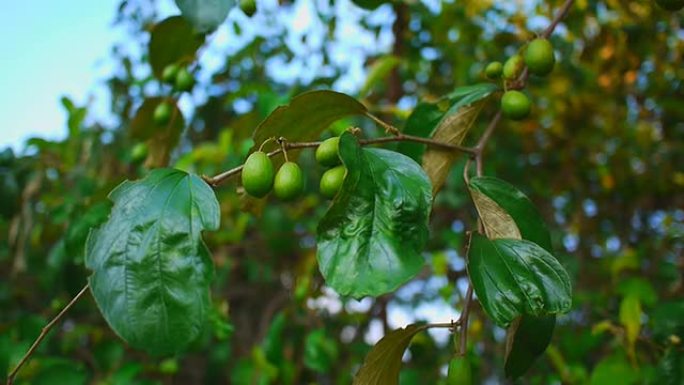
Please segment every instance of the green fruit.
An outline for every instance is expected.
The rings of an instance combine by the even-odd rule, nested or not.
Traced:
[[[260,198],[266,196],[273,186],[274,180],[274,168],[270,158],[263,151],[258,151],[253,153],[249,156],[244,164],[241,175],[242,184],[247,193],[255,197]]]
[[[304,177],[301,168],[294,162],[285,162],[276,173],[274,183],[274,193],[279,199],[286,200],[292,200],[301,194],[304,188]]]
[[[162,76],[162,81],[166,83],[173,84],[175,81],[180,68],[177,64],[169,64],[163,69]]]
[[[346,169],[343,165],[341,165],[328,170],[322,175],[320,182],[320,191],[323,196],[327,198],[333,198],[337,193],[341,187],[344,180]]]
[[[138,143],[132,148],[131,153],[131,159],[133,163],[137,163],[140,162],[146,158],[148,154],[148,148],[146,144],[144,143]]]
[[[497,79],[501,76],[503,69],[503,64],[497,61],[495,61],[490,63],[485,67],[485,76],[489,79]]]
[[[519,76],[522,71],[524,65],[524,61],[521,55],[517,54],[512,56],[504,63],[503,68],[503,77],[506,79],[511,80],[515,79]]]
[[[240,9],[249,17],[250,17],[255,13],[257,9],[256,2],[255,0],[240,0]]]
[[[170,103],[166,102],[160,102],[156,107],[153,112],[153,119],[156,125],[163,126],[168,124],[171,118],[172,111],[172,107]]]
[[[472,382],[472,371],[470,365],[470,363],[466,357],[456,357],[451,360],[449,364],[446,385],[470,385]]]
[[[536,39],[528,44],[525,54],[525,63],[532,74],[543,76],[547,75],[552,71],[555,64],[555,58],[553,48],[551,44],[548,40],[539,38],[541,39]]]
[[[332,167],[340,164],[339,151],[339,137],[334,137],[326,140],[321,143],[316,150],[315,155],[317,162],[326,167]]]
[[[678,11],[684,8],[684,0],[656,0],[656,4],[660,7],[666,10],[671,11]]]
[[[501,100],[501,106],[503,114],[505,117],[515,120],[521,120],[527,117],[531,110],[531,103],[528,97],[523,92],[512,90],[504,93],[504,94]]]
[[[194,78],[190,72],[185,68],[179,69],[175,79],[175,88],[179,91],[185,92],[191,90],[194,84]]]

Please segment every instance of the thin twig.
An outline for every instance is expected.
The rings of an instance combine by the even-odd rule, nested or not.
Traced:
[[[433,140],[432,139],[403,134],[399,133],[398,135],[371,139],[365,139],[359,140],[359,144],[364,145],[373,145],[394,142],[416,142],[439,148],[446,150],[457,151],[473,155],[475,154],[474,150],[470,148]],[[300,149],[318,147],[322,142],[318,141],[312,142],[288,142],[281,137],[281,148],[268,153],[267,156],[272,157],[281,153],[285,150],[296,150]],[[202,176],[203,180],[212,187],[216,187],[241,172],[243,165],[241,165],[212,177]]]
[[[19,370],[27,361],[50,331],[64,315],[89,289],[89,284],[86,284],[75,297],[73,297],[69,303],[42,329],[40,334],[33,343],[29,349],[16,366],[10,373],[7,378],[7,385],[12,385],[15,378]]]
[[[460,346],[459,351],[462,356],[465,356],[467,347],[467,334],[468,330],[469,314],[472,304],[473,291],[472,284],[469,283],[466,293],[464,307],[463,311],[460,318]]]

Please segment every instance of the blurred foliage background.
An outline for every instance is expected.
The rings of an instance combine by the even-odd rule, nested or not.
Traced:
[[[68,116],[68,135],[62,142],[32,138],[18,155],[8,149],[0,153],[0,379],[15,365],[48,320],[85,284],[88,273],[83,266],[83,246],[89,228],[104,222],[111,206],[105,195],[123,180],[141,178],[152,166],[169,165],[208,176],[241,164],[252,144],[251,133],[262,118],[295,95],[309,89],[335,89],[357,96],[373,111],[400,128],[419,100],[434,100],[460,86],[483,81],[482,70],[488,61],[505,59],[546,26],[559,1],[405,1],[382,5],[370,13],[345,0],[263,1],[252,19],[233,9],[227,22],[201,47],[194,69],[198,84],[178,101],[186,122],[178,143],[153,137],[147,144],[134,137],[134,114],[143,101],[166,92],[152,76],[147,49],[151,27],[160,20],[155,0],[126,0],[114,12],[115,27],[127,31],[127,38],[113,47],[110,58],[118,69],[106,80],[111,94],[111,117],[97,122],[88,115],[90,106],[63,99]],[[505,179],[525,191],[539,207],[553,233],[554,249],[573,279],[574,303],[572,312],[560,318],[551,347],[519,384],[683,384],[684,291],[682,273],[684,266],[684,13],[663,12],[650,1],[579,0],[552,38],[559,64],[548,79],[531,79],[529,91],[534,103],[532,117],[522,122],[503,122],[486,152],[485,173]],[[386,331],[419,320],[446,322],[458,316],[466,284],[463,256],[465,229],[475,228],[475,216],[461,178],[463,161],[456,166],[435,203],[425,272],[392,295],[358,301],[340,298],[324,286],[315,262],[315,227],[328,205],[316,191],[321,170],[308,150],[299,158],[308,179],[305,197],[287,205],[272,199],[262,206],[242,199],[234,181],[216,189],[223,217],[220,231],[204,235],[216,263],[211,326],[189,352],[173,357],[151,357],[127,348],[107,326],[90,297],[80,302],[51,334],[18,377],[19,384],[237,384],[349,384],[369,348]],[[447,332],[431,332],[416,337],[405,358],[401,384],[440,384],[454,346]],[[476,304],[469,331],[470,359],[475,369],[475,383],[501,384],[505,332],[490,323]],[[371,135],[382,135],[366,120],[349,120],[333,125],[332,133],[354,124]],[[492,101],[465,142],[474,141],[498,106]]]

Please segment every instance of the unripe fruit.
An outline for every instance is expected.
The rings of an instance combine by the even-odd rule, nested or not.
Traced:
[[[304,177],[301,168],[294,162],[285,162],[276,173],[274,183],[274,193],[279,199],[286,200],[292,200],[301,194],[304,188]]]
[[[133,163],[137,163],[140,162],[146,158],[147,158],[148,152],[148,146],[144,143],[138,143],[132,148],[131,153],[131,159]]]
[[[326,140],[321,143],[316,150],[315,155],[317,162],[326,167],[332,167],[340,164],[339,151],[339,137],[334,137]]]
[[[340,189],[344,180],[346,169],[342,164],[338,166],[333,168],[326,171],[322,176],[320,182],[320,191],[323,196],[327,198],[333,198],[337,193]]]
[[[153,112],[153,119],[156,125],[163,126],[168,124],[171,118],[172,111],[172,107],[170,103],[166,102],[160,102],[156,107]]]
[[[185,68],[179,69],[175,79],[175,88],[179,91],[190,91],[194,84],[194,79],[191,73]]]
[[[180,67],[176,64],[169,64],[163,69],[162,76],[162,81],[166,83],[173,84],[175,83],[177,74],[178,74]]]
[[[495,61],[488,64],[485,69],[485,76],[489,79],[497,79],[501,76],[503,68],[503,64],[497,61]]]
[[[671,11],[678,11],[684,8],[684,0],[656,0],[657,5],[666,10]]]
[[[270,158],[263,151],[258,151],[251,154],[244,163],[241,175],[242,184],[246,192],[254,197],[261,198],[267,195],[274,183],[274,168]]]
[[[503,68],[503,77],[509,80],[516,79],[520,74],[522,70],[524,63],[522,56],[518,54],[512,56],[504,63]]]
[[[503,114],[505,117],[515,120],[521,120],[527,117],[531,110],[531,103],[528,97],[523,92],[512,90],[504,93],[504,94],[501,100],[501,106]]]
[[[251,17],[256,11],[257,10],[256,5],[256,1],[254,0],[240,0],[240,9],[249,17]]]
[[[470,363],[466,357],[454,357],[450,362],[448,369],[446,385],[463,385],[472,383],[472,371],[470,365]]]
[[[547,75],[552,71],[555,64],[555,58],[553,48],[551,44],[548,40],[539,38],[532,41],[527,47],[525,54],[525,63],[529,69],[530,73],[541,76]]]

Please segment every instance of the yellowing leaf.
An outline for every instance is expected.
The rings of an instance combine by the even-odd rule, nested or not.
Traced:
[[[472,197],[479,215],[483,223],[486,235],[490,239],[504,238],[517,239],[522,239],[520,232],[515,222],[512,217],[495,202],[484,194],[476,190],[471,190]]]
[[[404,328],[395,330],[384,336],[371,350],[366,357],[363,365],[360,369],[353,381],[353,385],[397,385],[399,380],[399,373],[401,366],[403,354],[413,337],[419,332],[426,329],[428,325],[421,325],[411,324]]]

